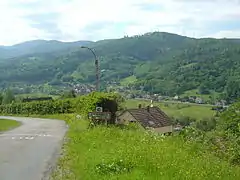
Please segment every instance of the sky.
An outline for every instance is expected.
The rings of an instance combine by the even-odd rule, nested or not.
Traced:
[[[95,41],[105,39],[120,38],[124,36],[141,35],[145,33],[155,31],[175,33],[186,36],[200,38],[200,37],[229,38],[240,38],[240,0],[147,0],[61,0],[0,0],[0,45],[11,45],[25,41],[39,39],[67,41],[90,40]]]

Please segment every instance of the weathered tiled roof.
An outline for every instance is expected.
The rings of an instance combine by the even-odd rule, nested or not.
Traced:
[[[168,126],[172,125],[170,118],[159,108],[157,107],[148,107],[150,108],[145,108],[133,109],[125,110],[127,111],[138,121],[142,124],[143,127],[150,127],[155,128]]]

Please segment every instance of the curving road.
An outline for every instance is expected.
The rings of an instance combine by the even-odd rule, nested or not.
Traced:
[[[11,119],[16,120],[22,122],[22,126],[10,131],[0,134],[0,180],[44,180],[48,178],[51,168],[54,164],[60,151],[64,136],[67,130],[67,127],[64,121],[46,119],[32,118],[12,117],[8,117],[0,116],[0,119]]]

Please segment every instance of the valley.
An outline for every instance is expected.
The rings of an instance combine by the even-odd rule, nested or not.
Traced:
[[[90,86],[95,84],[95,71],[94,60],[92,54],[85,50],[80,48],[81,45],[87,45],[95,50],[100,62],[101,78],[101,90],[105,91],[106,87],[118,91],[124,89],[125,92],[135,94],[134,92],[144,94],[148,93],[153,94],[158,94],[162,96],[182,96],[191,91],[209,101],[226,100],[230,103],[240,96],[239,85],[240,69],[240,42],[233,39],[214,39],[210,38],[196,39],[169,33],[155,32],[151,32],[140,36],[126,37],[119,39],[106,40],[94,42],[82,41],[70,43],[66,43],[55,41],[36,41],[20,44],[13,47],[4,48],[0,47],[1,52],[0,57],[0,87],[3,89],[9,87],[17,94],[23,94],[40,93],[58,95],[78,84],[82,85],[89,84]],[[13,48],[16,52],[10,51],[8,50]]]

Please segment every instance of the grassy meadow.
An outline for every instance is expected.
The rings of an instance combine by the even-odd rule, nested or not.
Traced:
[[[204,95],[206,94],[199,94],[197,89],[192,89],[194,90],[185,91],[184,94],[180,95],[180,97],[191,96],[196,96],[201,98],[205,101],[206,101],[210,100],[210,96],[214,97],[212,98],[217,98],[219,95],[220,94],[216,92],[212,92],[209,94]]]
[[[159,106],[168,116],[177,118],[180,117],[184,117],[182,116],[194,118],[198,120],[209,118],[213,117],[215,115],[215,111],[211,110],[211,107],[202,105],[192,105],[184,104],[178,103],[180,104],[170,103],[164,103],[154,102],[155,107],[156,106]],[[146,106],[150,104],[150,101],[138,100],[128,100],[125,102],[125,106],[128,108],[138,108],[138,105],[141,104]]]
[[[21,125],[21,123],[17,121],[12,120],[0,119],[0,133],[4,131],[7,131],[17,127]]]
[[[181,180],[190,179],[194,180],[211,179],[228,179],[234,180],[240,178],[240,168],[231,166],[225,161],[219,159],[210,153],[205,153],[202,145],[195,143],[184,142],[180,137],[164,137],[132,127],[125,128],[111,127],[97,127],[92,129],[88,129],[88,123],[84,120],[76,120],[72,114],[72,118],[54,115],[56,116],[47,116],[50,118],[66,119],[69,125],[69,129],[64,147],[63,155],[60,159],[57,167],[52,176],[52,180],[57,180],[61,179],[68,180],[78,180],[82,179],[87,180],[140,180],[144,179],[155,180],[161,179],[168,180]]]

